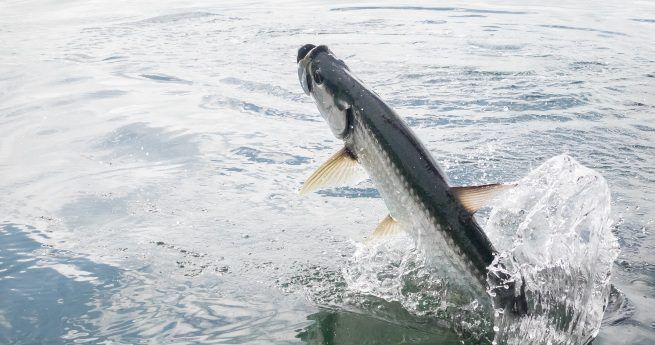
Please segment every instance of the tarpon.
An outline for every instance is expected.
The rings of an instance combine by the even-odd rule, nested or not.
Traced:
[[[430,249],[443,259],[441,264],[451,272],[450,277],[466,284],[476,284],[477,291],[491,294],[494,307],[518,314],[525,313],[527,308],[521,280],[510,276],[494,259],[497,253],[489,239],[476,221],[473,215],[488,200],[502,191],[511,188],[512,184],[493,184],[461,187],[450,185],[445,174],[407,124],[375,93],[365,86],[350,70],[343,61],[339,59],[325,46],[307,44],[299,49],[297,59],[299,81],[305,93],[312,96],[322,117],[326,120],[334,136],[343,141],[344,146],[315,171],[302,187],[301,193],[349,183],[356,174],[359,164],[363,167],[377,188],[389,211],[372,234],[375,238],[401,231],[410,231],[418,243],[429,241]]]

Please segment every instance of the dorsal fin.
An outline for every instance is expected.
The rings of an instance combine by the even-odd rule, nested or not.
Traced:
[[[503,184],[497,183],[495,184],[491,184],[475,186],[469,186],[451,187],[451,190],[455,197],[457,197],[466,210],[472,214],[484,206],[490,200],[497,195],[506,190],[515,187],[517,184]]]
[[[350,183],[357,182],[365,177],[365,173],[353,155],[344,147],[333,155],[316,170],[305,182],[299,193],[304,194],[324,188],[346,185]]]

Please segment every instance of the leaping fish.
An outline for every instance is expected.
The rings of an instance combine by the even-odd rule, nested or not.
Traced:
[[[363,166],[382,197],[389,211],[374,231],[373,236],[378,237],[402,231],[410,231],[419,242],[429,238],[434,250],[439,250],[444,258],[442,265],[450,265],[450,271],[469,284],[475,284],[477,291],[487,292],[492,296],[493,306],[518,315],[526,313],[527,306],[522,280],[510,276],[494,259],[497,251],[472,215],[491,198],[514,185],[510,184],[491,184],[476,186],[451,186],[442,170],[406,123],[375,93],[368,88],[353,74],[345,63],[334,55],[327,46],[306,44],[299,49],[297,57],[299,81],[305,93],[312,96],[320,113],[336,138],[343,140],[344,146],[317,169],[304,183],[300,193],[307,193],[323,188],[348,184],[357,174],[358,166]]]

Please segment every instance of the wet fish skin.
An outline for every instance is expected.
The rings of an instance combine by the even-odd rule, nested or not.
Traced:
[[[424,240],[445,253],[446,264],[452,265],[453,269],[469,276],[469,284],[477,284],[476,288],[478,292],[487,290],[487,279],[500,288],[492,289],[495,306],[511,310],[519,314],[525,312],[524,298],[516,298],[517,292],[510,276],[498,269],[488,270],[493,265],[496,252],[491,242],[476,221],[471,211],[461,201],[456,189],[450,186],[445,174],[413,132],[398,115],[379,96],[364,85],[350,70],[343,61],[338,59],[326,46],[305,45],[299,49],[297,59],[299,80],[305,92],[313,97],[320,113],[327,122],[333,134],[344,142],[345,149],[343,154],[356,161],[363,166],[380,192],[393,220],[406,225],[419,241]]]

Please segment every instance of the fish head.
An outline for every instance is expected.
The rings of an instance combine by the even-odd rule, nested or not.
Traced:
[[[324,45],[315,46],[308,43],[299,49],[297,59],[299,81],[305,93],[313,97],[320,113],[329,125],[332,132],[337,138],[342,139],[346,137],[350,131],[351,99],[348,88],[343,85],[353,78],[348,68],[343,61],[335,57],[333,53]]]

